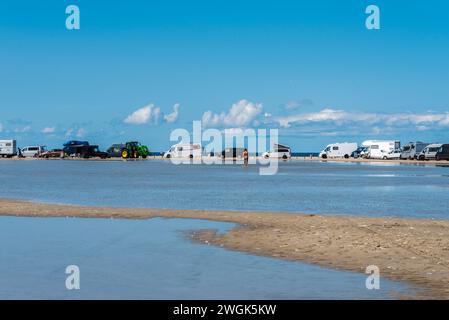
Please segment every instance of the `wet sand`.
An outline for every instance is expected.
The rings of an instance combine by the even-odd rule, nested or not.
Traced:
[[[428,165],[449,166],[449,161],[443,160],[439,161],[433,160],[409,160],[393,159],[389,160],[377,159],[348,158],[350,159],[341,158],[321,159],[323,158],[306,156],[304,157],[293,157],[288,160],[279,159],[279,162],[297,161],[316,162],[316,161],[323,162],[360,163],[368,163],[393,164],[416,165]],[[0,158],[0,161],[40,161],[111,161],[140,161],[159,160],[170,161],[169,159],[165,159],[161,156],[150,156],[144,159],[132,159],[110,158],[105,159],[95,158],[81,159],[83,158],[51,158],[47,159],[39,158],[20,158],[16,157],[10,158]],[[250,157],[250,161],[257,161],[258,158]],[[243,159],[236,159],[237,163],[243,163]],[[186,161],[190,161],[193,159],[185,158]],[[200,158],[193,158],[196,160],[200,160]]]
[[[410,298],[449,299],[449,221],[441,221],[420,219],[372,218],[349,216],[333,216],[268,212],[264,213],[254,212],[152,209],[94,207],[67,205],[57,205],[14,200],[0,199],[0,215],[42,217],[72,217],[121,218],[142,219],[155,217],[178,218],[192,218],[237,223],[237,227],[224,234],[218,234],[213,230],[198,230],[191,235],[194,240],[231,249],[265,256],[317,264],[326,267],[364,273],[367,265],[375,265],[379,267],[381,276],[394,280],[404,281],[423,289],[419,295]]]

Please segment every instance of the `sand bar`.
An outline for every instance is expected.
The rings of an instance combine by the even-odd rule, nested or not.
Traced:
[[[348,158],[350,159],[340,158],[324,159],[317,157],[312,157],[306,156],[304,157],[293,157],[288,160],[279,160],[279,162],[299,161],[308,162],[317,162],[340,163],[355,163],[388,164],[398,164],[407,165],[424,166],[428,165],[437,166],[449,166],[449,161],[443,160],[439,161],[433,160],[422,161],[416,160],[393,159],[389,160],[377,159]],[[39,158],[20,158],[16,157],[12,158],[0,158],[0,161],[97,161],[101,162],[118,161],[139,161],[162,160],[169,162],[169,159],[165,159],[161,156],[150,156],[145,159],[134,159],[108,158],[107,159],[93,158],[84,159],[78,158],[51,158],[47,159]],[[250,160],[257,161],[258,158],[250,157]],[[243,159],[239,159],[236,163],[243,163]],[[186,161],[191,161],[191,158],[185,158]],[[222,159],[217,159],[220,164]],[[199,158],[195,158],[196,160],[200,160]]]
[[[154,217],[202,219],[237,223],[237,227],[224,234],[217,234],[212,230],[198,230],[191,235],[195,240],[231,249],[265,256],[317,264],[322,266],[359,272],[363,273],[368,265],[375,265],[380,268],[381,276],[394,280],[405,281],[424,290],[416,298],[449,299],[449,221],[442,221],[418,219],[378,218],[347,216],[335,216],[268,212],[264,213],[254,212],[183,210],[96,207],[48,204],[14,200],[0,199],[0,215],[9,216],[123,218],[141,219]]]

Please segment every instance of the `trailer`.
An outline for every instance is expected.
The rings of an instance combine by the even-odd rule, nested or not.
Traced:
[[[0,157],[5,157],[10,158],[17,155],[18,153],[16,140],[0,140]]]

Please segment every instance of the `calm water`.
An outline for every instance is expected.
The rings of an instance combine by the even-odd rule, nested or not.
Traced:
[[[294,161],[280,164],[279,173],[273,176],[260,176],[257,165],[244,168],[240,165],[174,165],[167,161],[107,162],[81,161],[0,161],[0,197],[26,199],[59,203],[137,207],[192,209],[210,209],[279,211],[380,216],[391,216],[448,219],[449,187],[449,167],[419,166],[386,164],[348,163],[327,163]]]
[[[54,218],[34,218],[0,217],[0,299],[99,299],[103,298],[140,299],[363,299],[394,298],[395,294],[409,294],[414,291],[402,284],[381,279],[380,290],[365,290],[365,275],[349,272],[330,270],[316,266],[250,255],[196,243],[186,240],[186,231],[194,229],[215,228],[222,232],[233,226],[226,223],[218,223],[195,220],[163,219],[137,220]],[[77,265],[80,269],[80,290],[66,290],[65,285],[65,268],[69,265]]]

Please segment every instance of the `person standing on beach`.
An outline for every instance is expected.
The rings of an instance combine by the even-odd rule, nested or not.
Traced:
[[[243,156],[242,154],[244,161],[244,166],[248,166],[249,154],[247,149],[245,148],[243,152]]]

